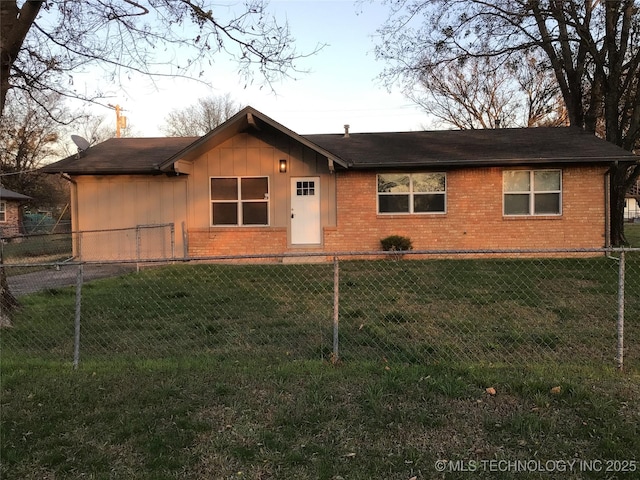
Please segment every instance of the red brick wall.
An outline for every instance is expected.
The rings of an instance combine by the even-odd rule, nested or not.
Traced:
[[[6,208],[4,221],[0,221],[0,232],[2,236],[9,237],[21,234],[20,223],[21,218],[20,211],[20,207],[18,202],[7,200],[2,200],[5,204],[5,208]]]
[[[562,169],[562,216],[504,217],[502,211],[502,168],[481,168],[447,171],[447,213],[420,215],[377,215],[376,172],[336,172],[337,208],[337,227],[324,227],[324,252],[375,251],[380,249],[380,239],[390,235],[409,236],[415,250],[536,249],[553,248],[599,248],[604,246],[605,216],[604,167],[568,167]],[[230,227],[193,230],[189,230],[189,255],[193,257],[215,255],[260,254],[277,254],[289,251],[287,227]]]
[[[190,231],[188,241],[190,257],[198,257],[214,255],[276,254],[287,252],[287,228],[261,227],[230,227],[225,228],[206,229]]]
[[[527,217],[505,217],[502,213],[502,168],[482,168],[448,171],[447,176],[447,213],[423,215],[377,215],[376,204],[376,174],[372,172],[337,172],[337,202],[338,206],[337,229],[325,231],[325,249],[331,251],[380,250],[380,239],[390,235],[403,235],[411,238],[415,250],[440,249],[513,249],[536,248],[598,248],[604,245],[605,218],[604,167],[570,167],[562,169],[563,195],[561,216]]]

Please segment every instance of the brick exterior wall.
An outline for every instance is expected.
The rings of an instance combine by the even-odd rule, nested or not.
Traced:
[[[3,237],[10,237],[20,235],[22,232],[20,227],[21,223],[20,205],[18,202],[7,200],[3,200],[6,204],[5,221],[0,222],[0,235]]]
[[[337,228],[325,230],[325,251],[380,250],[380,239],[390,235],[402,235],[411,238],[415,250],[444,249],[466,250],[471,249],[581,248],[600,248],[605,244],[605,167],[564,167],[562,171],[562,216],[505,217],[502,212],[502,168],[482,168],[448,171],[447,176],[447,213],[420,215],[377,215],[376,172],[337,172],[337,201],[338,207]]]
[[[452,170],[447,173],[447,210],[446,214],[382,215],[377,213],[377,183],[376,172],[336,172],[337,226],[323,226],[324,245],[320,248],[311,246],[291,248],[286,227],[234,227],[190,230],[188,234],[189,256],[194,257],[216,255],[262,254],[276,254],[287,252],[317,251],[336,252],[381,250],[380,239],[390,235],[402,235],[411,238],[415,250],[535,249],[556,248],[601,248],[605,242],[605,167],[562,167],[562,216],[546,216],[507,217],[503,215],[502,167]]]
[[[230,227],[228,228],[217,228],[189,231],[188,248],[190,257],[201,257],[213,255],[239,255],[262,254],[279,254],[287,251],[287,228],[259,227]]]

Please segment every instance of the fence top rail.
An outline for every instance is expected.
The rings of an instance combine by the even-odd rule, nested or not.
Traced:
[[[175,223],[160,223],[158,224],[141,224],[136,226],[119,228],[90,230],[83,230],[63,232],[51,232],[29,233],[22,233],[10,236],[2,235],[0,238],[8,240],[16,238],[26,238],[43,237],[60,236],[79,235],[87,233],[121,232],[122,231],[157,228],[174,227]]]
[[[69,259],[52,262],[39,262],[12,264],[4,264],[8,267],[51,267],[89,265],[122,264],[145,264],[190,263],[224,261],[241,260],[274,260],[288,258],[312,258],[323,257],[327,258],[356,257],[382,257],[386,256],[392,258],[399,256],[450,256],[454,257],[472,256],[521,255],[578,254],[599,254],[603,255],[625,253],[640,253],[640,248],[612,247],[610,248],[563,249],[507,249],[463,250],[422,250],[400,251],[352,251],[330,252],[286,252],[275,254],[218,255],[214,256],[194,256],[186,258],[177,257],[173,258],[129,259],[97,260],[86,260]]]
[[[137,225],[132,227],[114,228],[108,229],[86,230],[72,231],[71,234],[76,235],[87,233],[94,233],[113,232],[133,230],[148,228],[156,228],[173,227],[174,223],[170,222],[170,223],[144,224]]]

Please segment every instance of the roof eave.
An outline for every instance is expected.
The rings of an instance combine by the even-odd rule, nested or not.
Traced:
[[[361,170],[374,169],[434,167],[484,167],[508,165],[508,166],[527,165],[579,164],[608,165],[618,162],[627,163],[636,163],[637,161],[628,157],[589,157],[587,158],[521,158],[499,159],[479,159],[431,161],[409,162],[384,162],[360,164],[356,163],[350,164],[351,168]]]
[[[171,172],[164,172],[158,169],[137,169],[129,170],[113,169],[91,170],[93,171],[59,169],[54,171],[55,170],[44,171],[44,173],[59,175],[82,176],[114,175],[160,175]]]

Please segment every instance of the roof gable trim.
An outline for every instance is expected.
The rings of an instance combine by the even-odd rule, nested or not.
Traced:
[[[289,129],[250,106],[243,109],[224,123],[220,125],[207,134],[201,137],[163,162],[159,166],[162,171],[170,171],[176,162],[195,153],[206,144],[217,137],[224,141],[235,134],[250,128],[261,130],[260,122],[264,123],[301,144],[313,150],[328,159],[330,165],[335,162],[345,168],[348,168],[348,163],[339,157]]]

